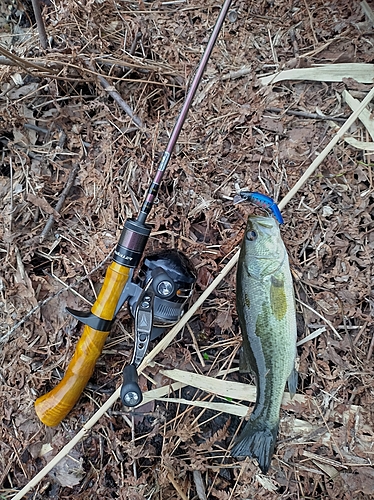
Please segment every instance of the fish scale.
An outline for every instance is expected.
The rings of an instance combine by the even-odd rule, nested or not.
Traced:
[[[243,338],[240,367],[241,371],[253,371],[256,377],[257,394],[255,408],[231,452],[232,456],[248,456],[257,459],[262,472],[266,473],[269,468],[275,445],[279,422],[279,412],[285,386],[288,379],[291,394],[296,392],[297,374],[295,370],[296,344],[296,320],[293,287],[287,252],[282,239],[277,221],[271,217],[249,216],[238,263],[236,300],[239,321]]]

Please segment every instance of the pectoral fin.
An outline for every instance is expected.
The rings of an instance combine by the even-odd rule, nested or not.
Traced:
[[[277,320],[281,320],[285,315],[287,311],[287,302],[284,285],[284,280],[282,275],[279,279],[273,276],[271,277],[270,296],[270,300],[271,308],[272,312]]]
[[[291,398],[293,398],[296,393],[297,389],[298,377],[298,373],[295,367],[293,369],[288,379],[287,383]]]
[[[245,350],[244,345],[243,345],[240,350],[239,359],[239,372],[242,373],[250,373],[252,370],[250,363],[250,359],[248,353],[245,352]]]

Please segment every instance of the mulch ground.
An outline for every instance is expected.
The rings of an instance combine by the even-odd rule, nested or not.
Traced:
[[[120,313],[90,383],[75,408],[59,426],[48,430],[35,416],[33,401],[57,384],[69,362],[82,328],[65,312],[65,307],[90,308],[73,290],[92,303],[126,218],[137,214],[182,105],[187,88],[220,9],[220,3],[184,1],[57,1],[41,5],[50,48],[41,50],[31,5],[6,3],[0,12],[0,47],[25,60],[12,66],[0,57],[0,335],[3,339],[0,360],[0,498],[12,498],[75,434],[120,383],[123,366],[131,357],[132,320],[126,308]],[[165,402],[153,403],[131,415],[118,401],[63,461],[33,491],[29,498],[88,499],[309,499],[374,499],[373,358],[374,336],[373,320],[374,198],[372,155],[340,141],[311,178],[283,210],[283,237],[289,253],[297,300],[299,339],[322,328],[320,335],[299,347],[299,393],[314,399],[312,404],[294,404],[291,410],[283,409],[277,449],[268,475],[263,477],[254,461],[237,462],[228,451],[242,420],[224,413]],[[232,203],[238,187],[263,192],[280,201],[336,132],[329,121],[315,118],[316,113],[345,119],[352,112],[341,97],[345,88],[361,101],[371,87],[349,80],[338,83],[288,81],[263,87],[257,77],[282,69],[342,62],[372,62],[374,58],[374,27],[357,0],[307,0],[238,1],[233,3],[192,106],[148,222],[153,226],[146,252],[174,246],[189,255],[198,272],[195,299],[207,287],[239,247],[250,205]],[[221,369],[237,368],[241,339],[235,307],[235,272],[231,272],[169,348],[159,355],[146,375],[160,385],[169,383],[159,372],[160,366],[216,376]],[[145,126],[140,130],[98,81],[99,73],[114,87]],[[188,387],[174,397],[213,401],[210,394]],[[357,121],[350,131],[357,139],[371,141],[363,125]],[[77,174],[61,209],[55,210],[74,168]],[[252,382],[233,372],[228,379]],[[52,214],[55,220],[49,232],[44,228]]]

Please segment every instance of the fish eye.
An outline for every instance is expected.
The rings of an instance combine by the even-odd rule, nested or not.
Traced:
[[[250,241],[255,241],[257,238],[257,232],[253,230],[249,230],[251,231],[247,231],[246,235],[246,239]]]

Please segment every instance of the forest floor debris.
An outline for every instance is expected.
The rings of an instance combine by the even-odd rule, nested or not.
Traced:
[[[120,383],[123,365],[130,359],[132,322],[127,310],[121,311],[91,381],[76,407],[58,428],[47,429],[35,417],[33,401],[56,384],[67,366],[81,329],[65,311],[66,306],[76,309],[88,307],[71,289],[93,302],[125,220],[137,213],[182,104],[187,87],[220,9],[215,2],[114,2],[59,0],[41,6],[48,39],[48,49],[42,50],[31,7],[5,2],[0,6],[0,318],[1,358],[0,367],[0,497],[11,498],[75,435]],[[341,140],[283,212],[285,223],[282,233],[289,253],[298,301],[298,332],[300,341],[311,334],[309,341],[299,345],[299,397],[284,407],[277,449],[268,476],[261,475],[255,461],[237,462],[227,452],[237,433],[246,400],[232,402],[198,385],[179,383],[169,390],[171,372],[180,371],[253,384],[252,380],[238,375],[238,354],[241,340],[235,308],[235,272],[231,272],[190,321],[187,327],[145,372],[148,388],[169,387],[136,412],[126,412],[119,401],[107,412],[61,464],[35,488],[32,498],[211,499],[366,499],[373,496],[374,408],[373,320],[374,224],[373,152],[367,145],[373,144],[371,106],[363,122],[356,120],[349,132],[350,144]],[[286,71],[336,64],[372,64],[374,56],[373,3],[341,0],[308,3],[303,1],[248,2],[234,1],[187,120],[149,220],[153,228],[147,251],[176,247],[190,256],[198,272],[196,297],[204,291],[239,247],[250,206],[232,204],[238,186],[283,199],[336,132],[327,118],[346,118],[374,85],[347,78],[340,81],[285,80],[266,85],[264,78]],[[100,84],[98,75],[121,97],[141,124],[140,129]],[[77,165],[78,171],[62,208],[58,204]],[[55,220],[50,231],[41,237],[50,216]],[[234,415],[221,410],[231,405],[240,408]]]

